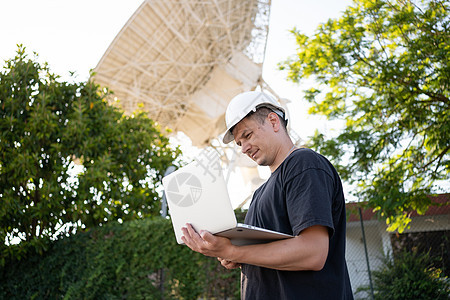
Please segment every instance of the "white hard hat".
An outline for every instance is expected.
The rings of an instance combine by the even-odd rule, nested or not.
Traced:
[[[233,127],[248,115],[251,111],[255,112],[257,108],[266,107],[272,110],[276,113],[283,119],[285,119],[285,111],[273,97],[265,93],[256,91],[251,91],[239,94],[232,99],[229,104],[227,108],[225,117],[227,130],[223,138],[223,142],[226,144],[234,140],[234,137],[231,131],[232,131]]]

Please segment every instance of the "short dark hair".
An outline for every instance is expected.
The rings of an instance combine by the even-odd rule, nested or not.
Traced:
[[[251,111],[246,117],[254,118],[256,120],[261,124],[264,124],[265,120],[270,113],[274,112],[273,110],[267,107],[259,107],[255,112]],[[284,118],[286,117],[282,117],[278,114],[277,114],[280,120],[280,122],[285,131],[287,132],[287,120]]]

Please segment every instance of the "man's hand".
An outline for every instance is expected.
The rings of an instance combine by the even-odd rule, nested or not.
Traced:
[[[226,268],[227,269],[234,269],[242,267],[240,263],[236,263],[219,257],[216,259],[218,259],[222,266]]]
[[[185,225],[187,226],[182,228],[183,236],[181,238],[186,245],[192,250],[200,253],[207,256],[216,257],[221,257],[225,259],[230,261],[234,246],[229,239],[212,235],[209,231],[201,231],[199,235],[195,230],[190,223]]]

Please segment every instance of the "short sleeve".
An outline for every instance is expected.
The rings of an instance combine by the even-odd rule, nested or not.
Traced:
[[[333,187],[333,180],[325,170],[318,168],[309,168],[296,175],[288,180],[285,185],[286,203],[289,220],[294,235],[298,235],[302,231],[307,228],[316,225],[321,225],[329,228],[330,238],[334,233],[335,228],[333,224],[332,211]]]

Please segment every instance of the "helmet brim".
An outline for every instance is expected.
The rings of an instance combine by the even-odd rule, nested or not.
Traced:
[[[227,144],[233,141],[234,139],[234,137],[230,130],[227,130],[222,140],[224,144]]]

